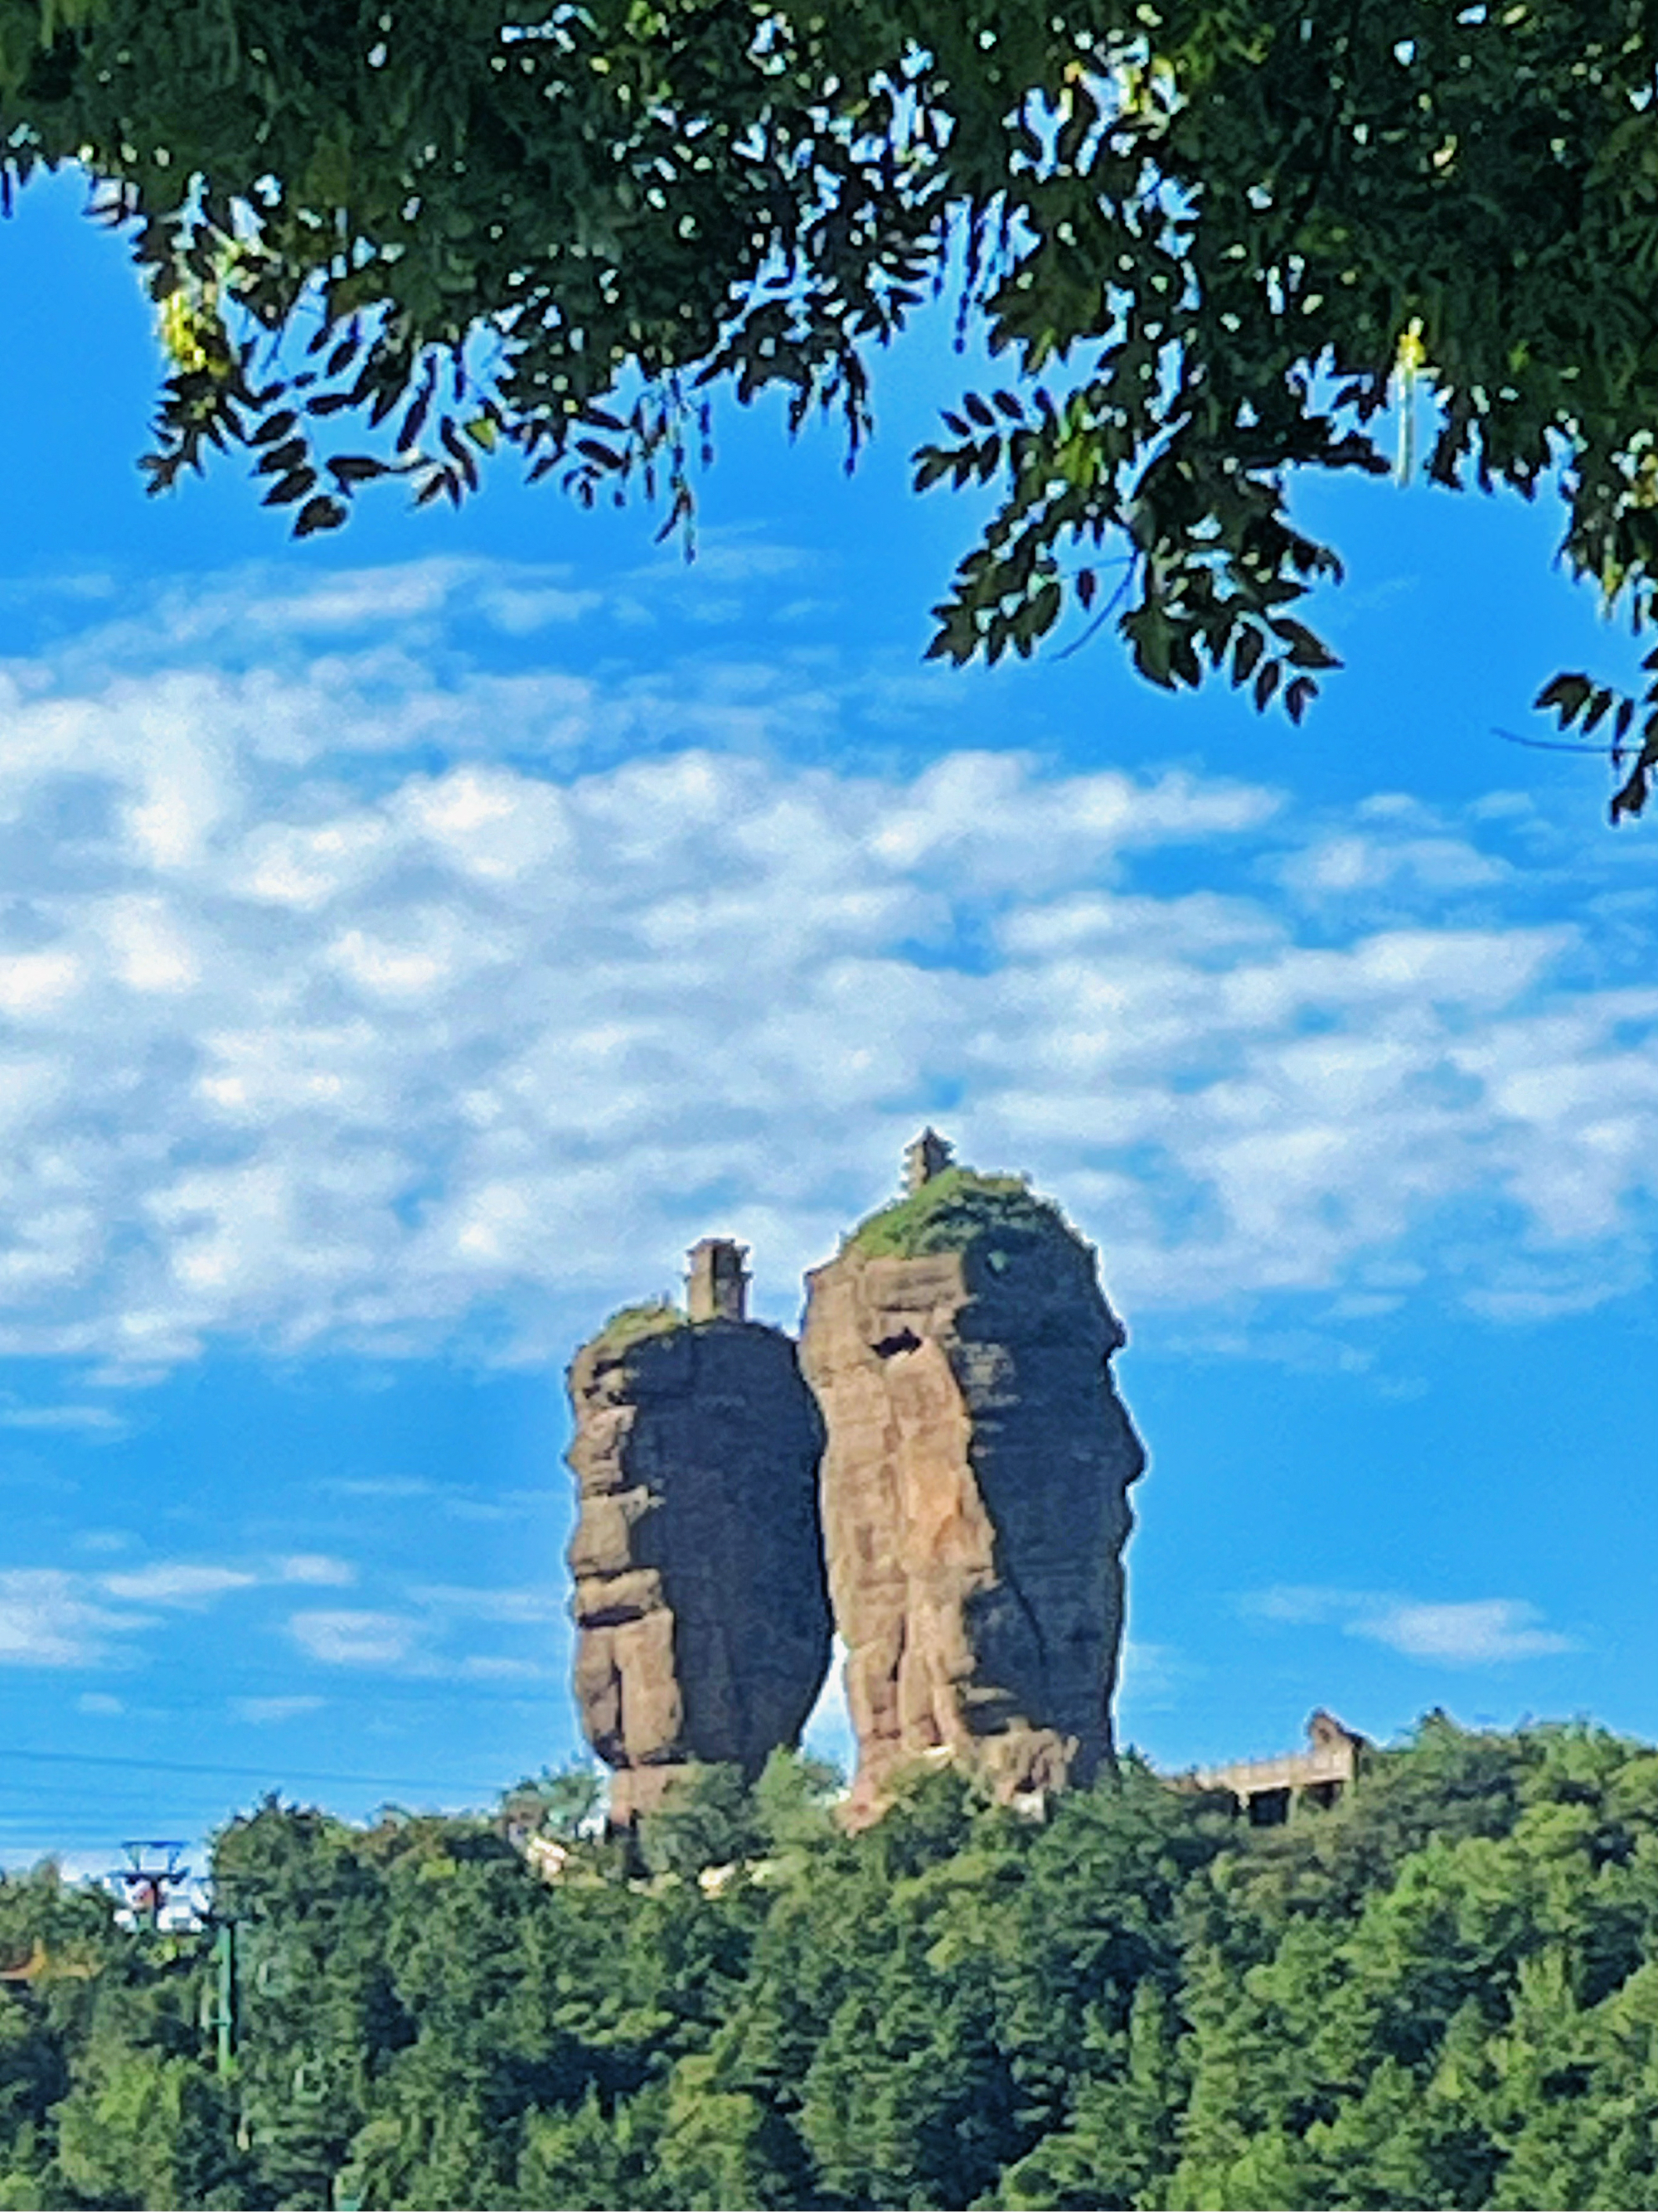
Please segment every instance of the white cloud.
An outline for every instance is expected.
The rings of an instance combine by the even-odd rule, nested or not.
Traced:
[[[0,1407],[0,1427],[42,1432],[81,1433],[107,1437],[125,1433],[129,1425],[108,1407],[96,1405],[70,1404],[51,1407]]]
[[[100,1579],[101,1588],[109,1595],[121,1600],[143,1603],[196,1607],[236,1590],[255,1587],[259,1577],[247,1571],[209,1565],[182,1563],[158,1563],[147,1567],[104,1575]]]
[[[159,1561],[140,1566],[77,1572],[50,1568],[0,1570],[0,1666],[82,1668],[129,1663],[136,1655],[132,1639],[148,1631],[176,1633],[179,1611],[197,1611],[227,1598],[272,1589],[344,1589],[358,1579],[355,1565],[330,1553],[277,1555],[260,1568],[196,1561]],[[546,1650],[552,1625],[557,1656],[567,1641],[567,1607],[556,1589],[433,1584],[407,1590],[405,1611],[309,1606],[286,1616],[286,1632],[308,1658],[327,1667],[392,1668],[413,1675],[466,1680],[541,1681],[551,1678]],[[315,1709],[323,1700],[309,1692],[230,1701],[236,1716],[253,1723],[278,1721]],[[452,1648],[467,1626],[522,1631],[513,1641],[526,1648],[469,1652]],[[92,1531],[79,1548],[106,1551],[124,1540],[112,1533]],[[123,1708],[94,1697],[85,1712],[113,1712]]]
[[[1569,1651],[1578,1648],[1574,1638],[1537,1626],[1542,1617],[1535,1607],[1518,1601],[1499,1599],[1455,1603],[1399,1603],[1351,1624],[1350,1632],[1379,1641],[1410,1657],[1463,1664],[1487,1664]]]
[[[1323,1586],[1275,1585],[1263,1591],[1249,1593],[1240,1602],[1240,1608],[1246,1615],[1298,1625],[1320,1625],[1340,1621],[1355,1611],[1378,1602],[1374,1595]]]
[[[383,1477],[323,1478],[316,1486],[332,1495],[381,1499],[405,1499],[431,1497],[437,1493],[438,1486],[426,1478],[391,1476]]]
[[[322,1586],[347,1586],[357,1579],[357,1569],[351,1563],[324,1553],[303,1553],[283,1556],[274,1562],[277,1578],[283,1583]]]
[[[551,625],[574,623],[602,605],[601,593],[548,586],[526,587],[501,585],[486,589],[480,596],[480,605],[487,620],[509,635],[525,635]]]
[[[394,1475],[381,1478],[324,1478],[315,1486],[330,1497],[375,1500],[428,1499],[431,1510],[447,1517],[477,1522],[499,1522],[546,1510],[546,1492],[535,1489],[491,1490],[487,1494],[423,1478]]]
[[[128,1661],[133,1650],[131,1639],[143,1632],[174,1627],[168,1614],[202,1609],[228,1597],[277,1584],[339,1586],[355,1581],[355,1570],[346,1562],[322,1554],[296,1554],[273,1561],[265,1571],[201,1561],[157,1561],[141,1566],[78,1572],[54,1568],[20,1568],[0,1571],[0,1665],[89,1667]],[[76,1538],[77,1550],[106,1553],[125,1548],[133,1540],[123,1532],[92,1530]],[[326,1644],[341,1623],[375,1621],[381,1616],[318,1613],[302,1617],[322,1625],[316,1632]],[[82,1708],[88,1712],[119,1710],[115,1705],[93,1703]]]
[[[1487,1665],[1553,1655],[1580,1649],[1576,1639],[1543,1626],[1537,1607],[1513,1598],[1430,1603],[1387,1593],[1358,1591],[1326,1586],[1280,1585],[1249,1595],[1240,1602],[1245,1614],[1295,1626],[1338,1626],[1344,1633],[1381,1643],[1409,1658],[1457,1665]]]
[[[481,672],[445,642],[491,596],[574,592],[568,576],[434,561],[296,585],[286,574],[163,593],[148,617],[92,633],[47,665],[0,670],[0,863],[16,888],[0,927],[0,1356],[62,1355],[126,1381],[194,1357],[210,1334],[398,1352],[463,1338],[531,1359],[564,1349],[582,1314],[672,1278],[685,1245],[715,1227],[754,1243],[760,1309],[793,1315],[798,1278],[884,1190],[917,1124],[942,1117],[967,1159],[1029,1168],[1100,1244],[1113,1297],[1127,1311],[1211,1312],[1241,1343],[1320,1316],[1356,1331],[1396,1299],[1375,1271],[1497,1315],[1586,1304],[1646,1279],[1658,1229],[1658,998],[1640,963],[1641,928],[1591,926],[1594,900],[1624,898],[1609,859],[1521,866],[1509,849],[1530,819],[1492,811],[1448,824],[1387,796],[1339,829],[1290,818],[1277,793],[1187,775],[1050,774],[1017,754],[958,751],[905,774],[788,767],[731,750],[838,703],[783,664],[726,662],[692,681]],[[0,1414],[0,1425],[68,1425],[69,1408]],[[646,729],[678,748],[614,764]]]
[[[1119,1737],[1126,1728],[1137,1726],[1140,1716],[1166,1711],[1178,1705],[1204,1671],[1172,1646],[1146,1642],[1131,1636],[1125,1638],[1120,1658],[1116,1706]]]
[[[0,1570],[0,1666],[83,1667],[106,1662],[115,1653],[111,1639],[150,1625],[143,1616],[113,1611],[96,1601],[84,1578],[49,1568]]]
[[[1294,890],[1314,896],[1347,896],[1357,892],[1460,890],[1498,883],[1509,871],[1508,866],[1461,839],[1444,836],[1416,837],[1346,832],[1321,838],[1290,856],[1283,871],[1283,879]]]
[[[466,1656],[446,1670],[460,1680],[539,1681],[555,1679],[562,1680],[564,1676],[533,1660],[515,1656],[484,1654]]]
[[[0,1012],[17,1021],[44,1018],[64,1010],[81,988],[85,975],[82,962],[72,955],[57,951],[0,956]]]
[[[474,1588],[435,1585],[411,1588],[409,1597],[439,1612],[463,1617],[513,1624],[568,1620],[568,1609],[564,1592],[549,1589]]]
[[[255,1726],[271,1725],[314,1713],[322,1708],[326,1701],[318,1695],[296,1694],[232,1698],[229,1708],[234,1717]]]
[[[378,1611],[309,1610],[292,1614],[288,1625],[290,1633],[307,1656],[324,1664],[350,1666],[389,1666],[401,1663],[413,1654],[421,1638],[423,1623],[408,1616]]]

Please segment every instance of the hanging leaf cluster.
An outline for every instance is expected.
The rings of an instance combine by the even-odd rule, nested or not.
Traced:
[[[954,662],[1030,653],[1071,614],[1082,633],[1112,621],[1143,677],[1174,689],[1218,673],[1299,719],[1337,655],[1295,608],[1340,562],[1291,517],[1293,488],[1308,471],[1415,470],[1443,486],[1559,491],[1564,563],[1645,629],[1658,557],[1658,31],[1646,0],[1147,0],[1109,9],[1069,0],[559,0],[539,11],[497,0],[0,0],[0,190],[7,200],[40,165],[82,161],[105,217],[125,228],[160,313],[168,362],[148,471],[159,492],[218,450],[240,452],[298,536],[339,527],[364,483],[405,477],[417,501],[462,501],[503,449],[588,505],[643,492],[689,542],[715,392],[782,395],[791,433],[820,410],[838,417],[850,464],[870,430],[869,356],[941,289],[1006,366],[994,390],[965,394],[916,458],[916,484],[973,490],[991,512],[936,610],[932,653]],[[1640,811],[1658,768],[1654,723],[1613,717],[1618,815]],[[1374,434],[1393,402],[1397,457]]]

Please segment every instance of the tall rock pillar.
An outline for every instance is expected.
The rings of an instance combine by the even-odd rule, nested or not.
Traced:
[[[1092,1249],[1017,1178],[980,1176],[951,1165],[937,1139],[910,1148],[907,1197],[863,1224],[833,1261],[811,1273],[801,1358],[827,1424],[821,1505],[833,1610],[848,1651],[847,1695],[860,1753],[850,1812],[855,1820],[874,1817],[895,1770],[928,1754],[952,1756],[982,1774],[1003,1798],[1086,1782],[1112,1756],[1111,1709],[1124,1621],[1123,1549],[1133,1522],[1126,1492],[1144,1468],[1144,1450],[1112,1383],[1109,1360],[1125,1338],[1100,1287]]]
[[[773,1747],[795,1743],[826,1675],[832,1642],[816,1486],[823,1426],[788,1337],[744,1318],[746,1285],[740,1246],[708,1239],[692,1252],[686,1313],[665,1305],[626,1310],[576,1354],[567,1376],[576,1431],[567,1456],[578,1486],[580,1510],[568,1558],[575,1580],[576,1697],[588,1740],[614,1772],[609,1815],[619,1826],[655,1808],[688,1763],[736,1762],[752,1778]]]

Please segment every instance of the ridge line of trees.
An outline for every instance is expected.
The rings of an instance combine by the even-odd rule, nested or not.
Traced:
[[[1649,2206],[1658,2200],[1658,1751],[1582,1724],[1473,1735],[1432,1715],[1344,1801],[1282,1828],[1258,1829],[1127,1760],[1119,1777],[1059,1799],[1040,1823],[991,1806],[948,1770],[923,1775],[879,1826],[850,1838],[838,1829],[825,1771],[779,1753],[753,1790],[715,1768],[631,1842],[586,1833],[590,1794],[573,1781],[511,1792],[495,1820],[387,1814],[366,1830],[271,1799],[228,1823],[214,1845],[215,1914],[235,1924],[234,2035],[225,2063],[220,1935],[123,1930],[107,1896],[64,1886],[50,1866],[0,1883],[0,1966],[30,1972],[0,1982],[0,2207],[1122,2207]],[[552,1881],[525,1862],[528,1835],[559,1845]]]

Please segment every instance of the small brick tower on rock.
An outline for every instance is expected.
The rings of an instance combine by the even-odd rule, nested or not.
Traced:
[[[953,1147],[929,1126],[905,1149],[904,1156],[904,1188],[905,1196],[914,1196],[928,1182],[952,1165]]]
[[[745,1322],[749,1275],[744,1265],[748,1249],[727,1239],[704,1238],[691,1249],[686,1279],[686,1318],[692,1323],[717,1320]]]

